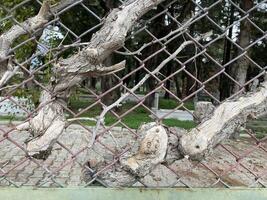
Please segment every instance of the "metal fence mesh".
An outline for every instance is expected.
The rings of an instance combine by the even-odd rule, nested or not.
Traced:
[[[69,120],[64,131],[53,147],[52,153],[45,160],[29,155],[24,145],[30,133],[17,131],[15,126],[34,117],[40,108],[38,107],[41,90],[51,91],[48,84],[53,72],[53,64],[61,58],[77,53],[89,42],[93,34],[98,31],[103,24],[103,20],[113,7],[107,8],[98,8],[100,1],[66,1],[64,8],[51,10],[52,17],[43,27],[26,33],[16,39],[8,53],[11,63],[10,68],[15,72],[5,85],[1,85],[1,109],[6,110],[3,103],[8,101],[14,107],[11,112],[14,116],[2,116],[0,140],[0,185],[17,187],[31,185],[38,187],[63,187],[76,185],[83,186],[101,185],[106,187],[119,186],[154,187],[231,187],[237,186],[254,187],[267,187],[267,146],[265,134],[266,129],[262,130],[261,135],[252,129],[246,128],[237,139],[228,139],[217,145],[211,154],[201,161],[192,161],[185,159],[170,162],[166,161],[159,165],[144,177],[128,177],[127,171],[120,166],[120,157],[131,149],[138,136],[138,128],[141,124],[154,121],[167,127],[170,145],[175,149],[175,138],[180,127],[188,129],[197,125],[191,120],[195,117],[193,112],[194,108],[193,102],[199,100],[207,100],[217,105],[251,89],[255,83],[261,82],[266,72],[266,29],[266,0],[256,1],[248,8],[242,8],[239,2],[228,0],[200,1],[165,1],[142,17],[129,32],[124,46],[107,59],[108,64],[126,58],[127,67],[122,71],[112,72],[109,76],[88,78],[72,88],[66,104],[62,104],[67,119],[80,118],[76,120]],[[25,0],[7,1],[3,0],[0,5],[0,30],[2,35],[14,25],[24,28],[23,21],[36,15],[42,4],[40,0]],[[96,142],[92,147],[88,147],[95,125],[95,121],[88,121],[87,117],[97,119],[103,109],[115,102],[123,93],[132,93],[120,106],[108,112],[103,123],[97,132]],[[231,71],[239,64],[251,66],[252,71],[244,82],[238,81]],[[186,41],[192,42],[156,74],[152,71]],[[243,26],[249,27],[251,35],[247,44],[239,43]],[[151,75],[142,87],[135,91],[130,90],[147,74]],[[204,40],[197,40],[199,36],[212,30],[212,35]],[[17,97],[23,97],[30,102],[30,107],[25,103],[19,103]],[[235,88],[235,92],[222,93],[224,87]],[[114,1],[114,8],[120,6],[124,1]],[[20,117],[13,110],[25,113]],[[181,115],[185,115],[185,119],[176,119]],[[231,48],[228,57],[226,52],[229,47]],[[93,155],[94,159],[87,159]]]

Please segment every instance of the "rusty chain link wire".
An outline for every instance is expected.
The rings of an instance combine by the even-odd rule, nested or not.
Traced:
[[[193,161],[185,159],[162,163],[144,177],[128,177],[127,172],[120,164],[120,157],[133,148],[133,143],[139,136],[138,127],[143,123],[155,121],[168,129],[169,143],[175,147],[171,139],[176,137],[181,127],[188,129],[197,126],[191,119],[196,118],[193,103],[198,100],[207,100],[216,105],[252,90],[253,84],[261,84],[266,73],[266,29],[267,0],[253,2],[250,7],[243,7],[237,1],[225,0],[203,1],[199,0],[181,1],[176,0],[164,1],[141,18],[130,31],[122,48],[114,52],[106,62],[113,63],[126,59],[126,68],[102,77],[90,77],[75,85],[63,103],[53,93],[51,101],[57,101],[64,109],[64,114],[68,120],[64,132],[55,143],[51,155],[44,159],[30,155],[25,146],[29,139],[29,133],[17,131],[16,126],[33,118],[41,108],[50,103],[39,106],[40,90],[51,92],[48,83],[53,77],[53,66],[58,60],[80,52],[89,42],[93,34],[99,30],[111,9],[122,5],[124,1],[116,1],[112,7],[101,7],[98,1],[69,0],[64,7],[50,10],[50,18],[43,27],[29,31],[22,22],[36,15],[42,4],[40,0],[25,0],[7,1],[0,4],[0,34],[3,34],[13,26],[18,25],[27,32],[16,39],[8,53],[12,75],[1,87],[1,95],[0,104],[3,111],[5,102],[10,102],[14,109],[24,113],[22,117],[2,117],[0,129],[0,185],[17,187],[26,186],[46,187],[89,186],[101,185],[105,187],[122,186],[149,187],[233,187],[237,186],[254,187],[267,187],[267,158],[266,127],[262,132],[263,136],[248,126],[243,131],[238,138],[224,140],[202,161]],[[94,129],[100,113],[126,92],[131,95],[117,107],[108,111],[99,129]],[[153,70],[163,61],[173,54],[176,49],[186,41],[192,42],[176,56],[163,68],[154,74]],[[251,71],[244,83],[231,72],[239,65],[249,65]],[[249,40],[247,44],[240,42],[243,27],[248,30]],[[150,75],[142,86],[133,92],[132,88],[146,75]],[[27,107],[26,103],[19,103],[17,98],[25,97],[33,107]],[[96,130],[96,138],[92,147],[87,145]],[[212,34],[202,40],[197,39],[211,30]],[[172,118],[183,115],[186,119]],[[87,159],[94,153],[94,159]],[[226,91],[226,95],[222,96],[222,91]]]

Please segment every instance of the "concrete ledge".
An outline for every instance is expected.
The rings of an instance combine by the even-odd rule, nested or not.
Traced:
[[[162,118],[165,115],[164,119],[175,119],[183,121],[193,121],[194,119],[193,120],[193,115],[191,113],[195,112],[194,111],[190,111],[190,112],[183,110],[177,110],[173,112],[171,111],[173,110],[167,109],[161,109],[157,110],[154,108],[152,108],[152,111],[156,114],[158,118]],[[153,115],[150,116],[153,117]],[[165,116],[166,114],[167,116]]]
[[[160,189],[116,188],[88,188],[51,188],[43,189],[23,188],[0,188],[0,199],[7,200],[16,200],[20,199],[27,200],[87,200],[97,200],[101,199],[106,200],[106,199],[113,200],[136,200],[134,199],[142,200],[152,199],[159,200],[173,200],[179,199],[188,200],[205,200],[210,199],[223,200],[227,199],[236,200],[249,200],[253,199],[262,200],[267,200],[267,189],[250,189],[246,188],[226,189],[205,188],[199,189],[181,189],[183,188],[175,189],[168,188],[164,189]]]

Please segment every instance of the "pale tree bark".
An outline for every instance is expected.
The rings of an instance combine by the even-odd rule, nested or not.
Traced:
[[[33,139],[27,143],[27,150],[29,155],[45,159],[52,147],[64,130],[67,120],[65,119],[63,107],[65,103],[60,100],[60,95],[76,84],[81,82],[85,77],[105,75],[118,70],[122,70],[125,66],[125,61],[109,66],[104,66],[103,61],[112,53],[123,45],[126,37],[127,33],[139,18],[164,0],[132,0],[126,2],[119,8],[113,10],[106,18],[103,26],[92,38],[87,47],[78,53],[66,59],[61,59],[54,67],[54,75],[48,87],[48,91],[43,91],[41,96],[39,108],[36,115],[27,122],[17,126],[17,130],[26,130],[32,133]],[[224,139],[228,137],[245,123],[248,117],[257,117],[267,113],[267,82],[264,82],[260,88],[256,91],[235,99],[227,101],[214,110],[210,117],[196,128],[181,136],[179,143],[178,151],[182,156],[194,159],[201,159],[219,143]],[[143,167],[147,166],[145,159],[147,152],[154,156],[154,152],[161,157],[153,157],[150,168],[157,164],[164,161],[166,146],[166,134],[155,134],[152,133],[165,133],[161,127],[152,128],[151,138],[149,135],[146,140],[140,143],[144,145],[149,144],[149,150],[138,152],[126,159],[137,161],[141,159],[141,164],[133,168],[126,163],[127,167],[134,171],[137,169],[137,175]],[[155,75],[181,52],[184,48],[195,43],[192,41],[185,41],[169,56],[164,60],[150,74],[146,74],[130,91],[124,94],[112,104],[105,108],[101,114],[91,137],[90,147],[94,144],[97,132],[107,112],[116,107],[129,95],[134,92],[148,80],[153,75]],[[185,25],[165,36],[165,40],[187,27],[186,23]],[[208,37],[212,34],[210,32],[193,39],[199,41]],[[154,146],[150,146],[152,144],[150,140],[154,141]],[[145,133],[150,135],[150,130]],[[151,169],[145,169],[147,173]],[[160,135],[164,137],[161,141]],[[164,142],[161,146],[157,146]],[[157,151],[160,147],[161,151]]]
[[[60,3],[50,8],[49,1],[44,1],[38,14],[35,16],[26,20],[23,23],[14,25],[7,31],[3,33],[0,37],[0,87],[1,87],[7,83],[15,74],[19,69],[19,67],[18,66],[14,67],[12,63],[12,58],[10,55],[9,56],[12,43],[19,37],[28,33],[31,33],[39,29],[41,29],[45,28],[45,25],[53,15],[53,13],[54,13],[58,12],[70,5],[76,2],[78,0],[62,0]]]
[[[266,81],[256,90],[258,91],[248,93],[235,99],[230,100],[226,101],[216,108],[210,117],[203,122],[195,128],[188,132],[188,133],[181,137],[180,144],[178,149],[183,155],[192,159],[200,159],[204,157],[218,144],[225,139],[231,137],[232,134],[242,129],[245,124],[249,118],[257,118],[263,116],[267,114],[267,83]]]
[[[243,56],[237,60],[233,67],[235,80],[242,86],[246,83],[247,77],[247,73],[249,66],[249,60]],[[241,21],[240,26],[240,31],[238,43],[240,47],[245,48],[249,45],[251,37],[251,30],[252,26],[249,20],[245,19]],[[247,11],[253,7],[253,0],[244,0],[240,2],[240,8],[244,10],[245,11]],[[236,93],[240,90],[240,86],[236,84],[235,83],[232,90],[232,94]],[[244,51],[239,49],[238,51],[238,55],[240,55]],[[246,49],[246,55],[249,56],[250,54],[249,48],[247,51]]]
[[[20,36],[26,34],[35,30],[43,26],[48,22],[49,10],[49,5],[47,1],[45,1],[42,6],[37,16],[30,18],[21,24],[17,25],[15,25],[10,29],[6,32],[1,35],[0,38],[0,76],[1,78],[0,83],[0,87],[1,87],[9,80],[12,75],[14,75],[14,71],[16,71],[12,66],[8,60],[10,58],[8,57],[11,46],[15,39],[16,39]]]
[[[29,138],[27,142],[27,146],[28,154],[37,158],[42,159],[46,159],[50,154],[52,147],[56,142],[58,138],[62,133],[65,127],[66,120],[64,115],[64,111],[62,105],[65,102],[59,102],[60,100],[55,101],[48,91],[43,91],[40,98],[40,102],[38,114],[33,118],[26,122],[17,126],[16,129],[20,131],[24,130],[28,130],[31,134],[31,138]]]
[[[134,150],[130,153],[124,155],[119,159],[123,167],[128,170],[133,174],[137,176],[144,176],[150,172],[155,166],[163,162],[166,155],[167,150],[168,146],[168,136],[165,128],[155,123],[149,123],[141,126],[138,131],[141,137],[137,143],[135,143],[137,147],[133,147]]]
[[[36,116],[25,123],[17,126],[17,130],[29,130],[35,138],[26,144],[29,155],[44,158],[43,154],[47,155],[55,142],[64,130],[66,123],[62,103],[60,103],[60,97],[66,93],[68,89],[85,79],[86,77],[99,76],[122,70],[125,66],[126,62],[124,61],[111,66],[104,66],[103,61],[115,51],[123,46],[127,33],[133,26],[135,22],[147,12],[165,0],[129,0],[122,4],[119,8],[113,9],[104,21],[104,24],[100,30],[92,36],[92,39],[84,49],[78,53],[66,59],[62,59],[53,67],[54,74],[49,85],[49,92],[44,91],[41,96],[39,110]],[[57,131],[55,133],[54,131],[56,127]],[[48,115],[51,117],[44,117]]]
[[[99,152],[96,154],[92,148],[88,158],[88,162],[92,168],[96,173],[90,174],[86,178],[90,183],[98,177],[109,185],[114,186],[129,186],[133,184],[136,177],[141,179],[149,174],[163,163],[172,163],[178,160],[183,160],[187,159],[194,160],[200,160],[207,156],[213,149],[217,145],[238,129],[240,129],[249,117],[258,117],[267,114],[267,82],[265,82],[255,91],[238,98],[226,101],[216,108],[212,113],[208,113],[200,125],[188,132],[182,129],[176,129],[176,135],[169,133],[165,127],[154,122],[142,125],[137,131],[140,137],[136,140],[131,134],[127,141],[127,145],[124,144],[125,140],[121,140],[121,136],[119,133],[114,139],[117,146],[130,146],[131,148],[124,150],[119,158],[114,162],[120,162],[119,165],[115,165],[116,170],[113,168],[103,173],[102,169],[106,167],[105,156],[105,152],[100,153],[102,158],[99,158]],[[106,139],[102,141],[110,145],[115,142]],[[98,139],[102,142],[101,138]]]

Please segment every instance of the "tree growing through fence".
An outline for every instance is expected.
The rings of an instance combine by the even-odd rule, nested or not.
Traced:
[[[137,22],[145,15],[156,7],[165,0],[128,0],[115,8],[110,5],[111,1],[107,1],[103,8],[111,11],[106,16],[101,24],[101,28],[92,35],[89,42],[76,43],[69,45],[61,45],[53,50],[60,51],[72,47],[81,46],[81,50],[65,57],[52,62],[51,78],[41,93],[39,103],[38,110],[35,115],[24,123],[16,126],[17,131],[31,131],[32,138],[27,144],[27,153],[32,156],[43,158],[48,156],[55,143],[64,130],[69,121],[79,120],[80,118],[66,119],[64,113],[71,88],[95,77],[106,76],[124,70],[127,66],[126,60],[120,60],[116,63],[110,62],[115,52],[124,56],[139,54],[146,48],[147,54],[153,54],[147,47],[155,47],[154,42],[147,42],[136,51],[132,53],[121,51],[129,32],[135,27]],[[233,93],[238,96],[227,100],[218,106],[209,117],[195,128],[180,137],[177,151],[183,156],[192,159],[201,159],[219,143],[230,136],[244,125],[249,117],[259,117],[267,113],[267,84],[266,80],[255,90],[247,92],[239,96],[240,90],[234,86]],[[171,44],[173,51],[164,57],[157,57],[154,61],[144,65],[151,65],[150,73],[146,73],[135,82],[131,88],[119,97],[115,96],[103,109],[98,119],[90,119],[96,121],[96,125],[93,131],[93,135],[88,144],[89,149],[93,146],[100,128],[104,123],[105,116],[110,111],[118,107],[127,97],[135,92],[147,82],[150,91],[156,86],[151,81],[153,77],[163,71],[167,76],[174,72],[169,63],[185,51],[191,51],[192,57],[197,53],[197,45],[202,41],[206,41],[215,35],[213,32],[209,31],[209,27],[196,25],[196,29],[201,29],[202,34],[193,34],[194,36],[182,42],[178,45]],[[42,31],[47,23],[53,19],[53,13],[59,12],[76,1],[71,0],[60,2],[53,7],[49,1],[44,1],[37,15],[27,19],[21,23],[13,26],[3,32],[0,37],[0,87],[6,86],[21,66],[10,52],[13,43],[21,36],[38,30]],[[160,24],[170,28],[159,30],[157,42],[165,41],[183,32],[191,31],[190,26],[193,21],[197,21],[197,13],[191,1],[182,1],[180,6],[191,14],[179,13],[182,24],[178,27],[168,22],[169,18],[165,17]],[[160,150],[158,162],[162,162],[167,148],[160,148],[166,145],[166,140],[159,137],[166,137],[162,133],[164,129],[160,124],[157,128],[153,127],[147,131],[153,135],[145,137],[141,144],[147,144],[147,140],[152,140],[153,145]],[[251,30],[248,17],[241,22],[238,44],[243,48],[236,51],[239,56],[249,44]],[[247,60],[236,61],[236,77],[240,87],[244,90],[249,66]],[[197,85],[188,78],[182,78],[183,82],[177,81],[180,77],[174,77],[177,87],[177,93],[188,95],[192,89],[197,90]],[[251,1],[242,2],[241,9],[244,8],[242,16],[254,6]],[[227,63],[229,59],[229,53],[233,47],[229,47],[229,41],[225,41],[225,56],[223,62]],[[199,63],[195,57],[194,62],[190,63],[190,70],[195,76],[199,76],[196,72],[199,67],[193,64]],[[146,150],[141,149],[132,159],[139,157],[146,160]],[[172,12],[181,12],[179,1],[171,8]],[[104,81],[111,83],[106,89],[112,87],[113,81],[105,77]],[[233,18],[232,10],[228,10],[230,19]],[[180,91],[180,83],[186,91]],[[246,50],[245,55],[250,56],[250,52]],[[153,132],[159,139],[154,140]],[[266,74],[262,69],[261,76]],[[132,166],[128,166],[133,172]],[[200,3],[205,4],[206,0]],[[223,54],[221,52],[214,53]]]

